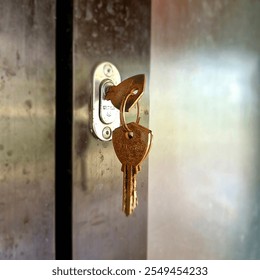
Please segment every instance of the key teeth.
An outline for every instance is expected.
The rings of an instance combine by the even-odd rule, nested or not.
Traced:
[[[122,164],[122,170],[124,174],[124,181],[131,184],[127,187],[124,182],[124,184],[123,185],[123,196],[122,203],[123,201],[122,210],[126,216],[130,216],[134,211],[138,204],[137,194],[136,187],[136,175],[139,171],[140,169],[140,165],[138,166],[130,166],[130,167],[124,164]],[[130,176],[130,182],[128,182],[128,176]],[[129,190],[128,187],[132,187]],[[127,196],[130,195],[130,197]]]
[[[123,208],[123,211],[127,217],[131,215],[134,211],[138,205],[137,191],[136,193],[136,190],[133,196],[133,200],[130,206],[129,205],[129,209],[126,209],[126,205],[124,204],[122,208]]]
[[[137,165],[139,166],[136,166],[136,171],[135,169],[136,173],[136,174],[141,171],[141,165]]]

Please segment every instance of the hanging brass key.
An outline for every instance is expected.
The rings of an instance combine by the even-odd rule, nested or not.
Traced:
[[[132,122],[128,124],[125,123],[124,114],[124,108],[127,101],[127,97],[131,95],[130,92],[123,102],[120,107],[120,113],[121,117],[122,125],[113,131],[112,139],[115,152],[118,158],[122,164],[123,180],[123,210],[127,216],[131,214],[134,210],[137,205],[136,177],[137,173],[141,170],[141,164],[148,154],[149,153],[152,141],[152,131],[140,125],[139,124],[139,112],[138,114],[136,122]]]
[[[114,130],[112,139],[115,151],[118,158],[122,164],[123,180],[123,210],[127,216],[132,213],[137,205],[136,180],[136,175],[141,169],[141,164],[148,154],[151,146],[152,134],[150,130],[136,123],[133,122],[127,125],[131,131],[129,132],[122,126]]]

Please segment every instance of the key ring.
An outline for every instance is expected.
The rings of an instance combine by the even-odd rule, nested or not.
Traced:
[[[127,101],[130,96],[134,94],[135,90],[136,89],[132,90],[129,94],[128,93],[121,104],[120,109],[120,122],[123,127],[129,132],[131,132],[131,131],[127,125],[125,121],[125,109]],[[136,123],[139,124],[140,118],[140,111],[139,104],[137,101],[137,114]]]

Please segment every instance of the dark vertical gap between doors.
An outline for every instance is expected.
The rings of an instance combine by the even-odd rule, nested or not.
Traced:
[[[72,79],[73,69],[72,65],[73,23],[73,0],[56,0],[56,124],[55,157],[56,159],[55,168],[55,245],[56,259],[65,260],[72,259],[72,119],[73,115],[72,110],[73,88]]]

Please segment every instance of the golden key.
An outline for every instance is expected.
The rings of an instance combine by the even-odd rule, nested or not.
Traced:
[[[139,109],[138,112],[137,121],[126,124],[124,116],[125,106],[127,102],[127,98],[133,93],[129,93],[128,95],[122,103],[120,107],[120,113],[122,125],[113,131],[112,139],[115,152],[118,158],[122,164],[123,180],[123,210],[127,216],[133,212],[137,205],[136,176],[141,168],[141,164],[148,154],[150,150],[152,141],[152,131],[138,124],[139,120]]]

